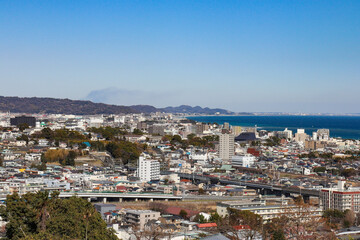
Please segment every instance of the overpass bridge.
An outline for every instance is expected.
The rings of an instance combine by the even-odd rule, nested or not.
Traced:
[[[246,186],[246,187],[258,190],[264,195],[271,194],[290,196],[293,195],[300,195],[307,201],[311,197],[320,197],[320,191],[315,189],[307,189],[296,187],[291,187],[261,183],[249,182],[250,181],[231,180],[223,179],[215,177],[206,176],[193,174],[189,174],[172,172],[178,174],[180,178],[192,180],[195,182],[214,183],[226,185],[231,185]]]
[[[174,200],[182,200],[182,196],[176,196],[168,194],[161,194],[139,193],[130,193],[108,192],[61,192],[59,196],[59,198],[69,198],[73,196],[76,196],[81,198],[85,198],[89,201],[100,201],[105,203],[108,202],[112,202],[133,201],[150,201],[161,200],[165,201]]]
[[[108,192],[60,192],[59,198],[69,198],[75,196],[86,199],[91,202],[104,202],[102,203],[111,202],[136,201],[156,201],[160,200],[167,201],[175,201],[182,200],[182,196],[176,196],[168,194],[161,194],[139,193],[130,193]],[[6,200],[6,196],[0,196],[0,200]]]

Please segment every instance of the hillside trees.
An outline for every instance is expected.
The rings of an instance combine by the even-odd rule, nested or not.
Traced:
[[[80,132],[67,129],[64,128],[62,129],[51,130],[50,128],[44,128],[39,132],[35,133],[31,136],[34,138],[44,138],[51,141],[67,141],[71,140],[76,141],[82,141],[87,140],[87,137],[81,133]]]
[[[106,145],[106,150],[115,158],[121,158],[124,164],[130,163],[134,163],[139,157],[141,152],[141,147],[134,143],[127,141],[120,141],[116,142],[111,142]]]
[[[244,211],[231,208],[228,208],[228,214],[225,218],[221,219],[217,222],[218,224],[218,230],[231,239],[238,240],[246,238],[251,240],[256,238],[262,230],[263,226],[263,220],[261,216],[249,211]],[[243,236],[239,236],[238,231],[233,227],[240,225],[245,225],[250,228],[245,231]]]
[[[0,208],[0,214],[3,219],[8,222],[6,226],[6,237],[10,239],[96,239],[113,240],[117,239],[113,232],[106,228],[106,224],[102,219],[100,215],[89,202],[83,199],[75,197],[67,199],[58,199],[58,193],[52,193],[50,197],[48,192],[39,192],[37,193],[30,193],[20,196],[18,194],[8,195],[6,201],[8,206]]]
[[[55,162],[59,163],[64,166],[66,165],[75,166],[75,158],[77,157],[77,153],[76,152],[72,150],[58,149],[50,149],[46,151],[42,158],[42,161],[46,163],[50,162],[54,163]]]

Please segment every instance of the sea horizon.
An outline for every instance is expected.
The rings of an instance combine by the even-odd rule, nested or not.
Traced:
[[[186,119],[194,120],[199,122],[224,124],[222,123],[227,122],[232,126],[251,127],[256,127],[259,129],[270,131],[282,131],[286,128],[293,131],[294,135],[297,129],[305,129],[305,132],[310,135],[315,131],[322,128],[329,129],[331,137],[339,137],[343,139],[353,139],[360,140],[360,116],[352,115],[279,115],[252,115],[230,116],[218,116],[187,116]]]

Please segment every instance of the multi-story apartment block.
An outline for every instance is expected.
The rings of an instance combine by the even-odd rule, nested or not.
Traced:
[[[336,209],[341,211],[350,210],[356,212],[360,212],[360,188],[354,188],[345,186],[345,181],[339,181],[337,188],[329,188],[321,189],[320,196],[320,202],[322,206],[323,210],[332,209]]]
[[[160,217],[160,212],[157,212],[149,210],[125,210],[125,215],[124,219],[127,224],[138,226],[141,230],[144,229],[145,224],[149,221],[152,220],[158,220]]]
[[[300,142],[304,143],[305,141],[308,137],[308,135],[306,134],[304,129],[297,129],[297,133],[295,135],[295,140],[296,142]]]
[[[224,161],[230,161],[232,157],[234,154],[234,140],[235,138],[233,134],[225,133],[223,134],[221,134],[219,140],[219,157]]]
[[[238,210],[243,211],[250,211],[261,216],[264,221],[266,221],[285,215],[289,217],[298,218],[302,218],[302,220],[309,220],[309,218],[320,218],[322,214],[321,208],[315,207],[305,207],[294,205],[288,205],[286,201],[281,201],[281,204],[275,205],[266,205],[266,200],[261,200],[255,199],[253,200],[234,201],[217,203],[217,212],[220,216],[224,217],[224,216],[228,215],[228,210],[229,208]]]
[[[257,199],[246,199],[237,201],[217,202],[217,213],[222,217],[226,217],[224,216],[228,215],[228,208],[255,207],[265,206],[266,205],[266,201],[265,200]]]
[[[138,161],[138,165],[137,174],[141,181],[146,181],[159,180],[160,176],[160,163],[156,160],[147,159],[143,156],[140,156]]]

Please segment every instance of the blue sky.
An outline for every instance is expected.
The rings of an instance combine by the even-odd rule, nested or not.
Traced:
[[[0,95],[28,97],[34,96],[79,99],[89,99],[94,101],[124,105],[139,104],[150,104],[160,107],[183,104],[225,108],[234,111],[271,112],[275,111],[290,112],[323,112],[346,113],[359,112],[360,66],[360,1],[297,1],[249,1],[107,1],[103,0],[75,1],[24,1],[0,0],[0,76],[1,82]]]

